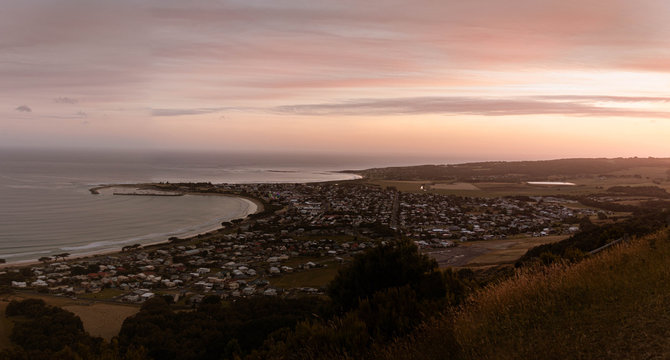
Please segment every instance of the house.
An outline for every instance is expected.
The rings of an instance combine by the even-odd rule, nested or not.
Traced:
[[[27,287],[27,283],[26,282],[22,282],[12,281],[11,284],[12,287],[22,288],[26,288]]]

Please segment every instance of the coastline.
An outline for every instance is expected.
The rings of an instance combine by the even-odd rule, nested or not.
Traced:
[[[244,200],[248,205],[244,215],[232,219],[241,219],[246,220],[252,215],[261,213],[265,211],[264,203],[260,200],[249,196],[232,194],[194,192],[186,191],[181,195],[216,196],[222,196]],[[83,253],[72,254],[62,261],[66,262],[73,261],[101,256],[109,256],[124,253],[120,247],[113,249],[105,249]],[[89,189],[92,195],[98,195],[100,190],[117,187],[131,188],[134,187],[139,188],[155,185],[151,183],[143,183],[141,184],[110,184],[97,186]],[[202,228],[195,233],[186,235],[182,240],[187,241],[203,235],[213,234],[223,229],[221,221],[217,221],[219,225]],[[4,263],[0,264],[0,269],[16,268],[20,268],[33,265],[42,264],[37,258]],[[167,245],[170,244],[169,238],[163,240],[142,244],[139,250]],[[129,196],[166,196],[159,194],[123,194]]]
[[[111,188],[119,188],[119,193],[125,197],[138,196],[146,197],[157,196],[165,197],[165,192],[172,192],[169,196],[184,195],[207,195],[226,196],[241,199],[246,199],[255,209],[251,208],[242,216],[233,219],[245,219],[251,216],[266,211],[266,205],[262,200],[236,192],[200,192],[196,189],[177,189],[169,190],[162,187],[180,183],[138,182],[129,182],[107,183],[102,181],[89,183],[85,191],[92,196],[98,196],[102,195]],[[145,239],[146,243],[142,244],[143,247],[165,245],[170,237],[177,236],[183,239],[189,239],[193,237],[218,231],[222,228],[221,223],[232,219],[218,219],[218,221],[211,221],[188,232],[179,233],[174,236],[168,233],[149,239]],[[122,247],[130,243],[134,240],[124,238],[106,246],[106,248],[87,251],[83,249],[64,259],[66,261],[120,253]],[[306,178],[299,179],[286,179],[278,181],[266,181],[270,183],[325,183],[353,181],[361,180],[363,176],[356,174],[348,174],[347,178],[336,180],[318,180]],[[36,254],[34,259],[27,259],[13,260],[5,258],[6,262],[0,264],[0,269],[24,267],[42,263],[37,259],[42,255]],[[273,169],[268,172],[275,173],[301,173],[298,171],[285,171]],[[325,173],[336,174],[341,173],[340,171],[325,171]],[[57,250],[63,253],[76,250]],[[195,182],[185,182],[181,184],[198,184]],[[155,192],[162,192],[156,195],[150,193]],[[109,195],[114,195],[112,190]],[[247,184],[245,181],[240,183]]]

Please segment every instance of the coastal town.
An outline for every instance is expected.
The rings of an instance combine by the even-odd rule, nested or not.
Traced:
[[[302,274],[302,279],[314,273],[333,277],[338,268],[364,249],[402,238],[411,239],[423,252],[454,247],[473,242],[518,237],[532,238],[553,235],[568,235],[579,230],[578,223],[580,218],[597,214],[594,210],[573,205],[574,201],[552,197],[514,197],[480,198],[442,195],[431,193],[409,193],[358,182],[303,184],[228,184],[214,185],[207,183],[163,184],[143,185],[154,191],[163,191],[170,194],[222,194],[246,197],[258,202],[260,211],[245,218],[224,222],[219,230],[187,238],[170,238],[166,243],[144,247],[140,244],[127,245],[118,253],[68,259],[70,254],[40,259],[41,263],[22,267],[7,267],[1,272],[12,279],[10,288],[73,297],[84,297],[98,294],[100,299],[119,302],[140,303],[155,296],[165,296],[175,303],[196,304],[208,295],[216,295],[226,300],[254,296],[292,296],[324,293],[323,284],[304,286],[287,280]]]

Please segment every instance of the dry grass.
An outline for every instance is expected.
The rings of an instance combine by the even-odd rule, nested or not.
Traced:
[[[313,269],[286,274],[276,278],[271,278],[270,282],[272,286],[282,288],[309,287],[319,288],[324,286],[330,282],[337,274],[339,267],[334,264],[329,264],[328,267]]]
[[[622,245],[572,266],[558,265],[548,268],[519,272],[514,278],[490,287],[474,295],[465,306],[453,316],[453,324],[447,319],[437,320],[410,339],[402,340],[384,352],[382,358],[450,358],[448,353],[432,356],[449,344],[447,331],[453,327],[454,341],[461,350],[454,358],[469,359],[670,359],[670,236],[666,230],[657,234]]]
[[[506,183],[484,182],[476,184],[480,191],[473,191],[460,193],[454,193],[454,195],[463,195],[487,197],[513,196],[517,195],[536,196],[567,195],[582,195],[590,193],[597,192],[596,186],[584,186],[575,180],[565,180],[567,181],[574,182],[578,184],[577,186],[535,186],[524,183]]]
[[[462,244],[461,246],[475,246],[485,248],[488,252],[469,261],[469,265],[512,263],[516,261],[530,249],[543,244],[558,242],[569,237],[568,235],[558,235],[556,236],[532,237],[527,237],[511,238],[503,240],[495,240],[479,241]]]
[[[670,313],[666,310],[670,302],[670,267],[666,266],[670,255],[669,237],[665,233],[646,240],[640,240],[571,267],[558,265],[541,272],[519,273],[516,278],[489,289],[473,299],[456,318],[455,332],[467,358],[527,358],[538,356],[545,358],[647,358],[654,354],[666,358],[670,355],[670,343],[667,336],[670,331]],[[655,244],[653,249],[649,244],[649,240]]]
[[[75,300],[70,298],[53,296],[38,294],[18,294],[8,297],[11,299],[21,300],[29,298],[38,298],[44,300],[47,304],[60,307],[73,313],[81,318],[85,330],[93,336],[99,336],[108,340],[117,335],[121,328],[123,321],[128,317],[133,315],[139,311],[139,306],[133,305],[120,304],[96,302],[84,300]],[[4,318],[4,309],[8,302],[1,302],[2,310],[2,318]],[[4,336],[0,327],[0,346],[2,345]],[[6,332],[7,337],[10,332]],[[1,321],[0,325],[4,325]]]
[[[71,305],[61,307],[64,309],[72,312],[81,318],[83,324],[86,331],[93,336],[99,336],[107,340],[118,334],[125,319],[135,314],[139,311],[139,307],[133,306],[120,305],[105,303],[96,303],[91,305]]]
[[[433,184],[428,187],[429,189],[444,190],[480,190],[478,187],[471,183],[436,183],[438,184]]]
[[[460,243],[459,246],[445,249],[436,249],[423,251],[436,260],[441,268],[451,267],[474,266],[478,266],[496,264],[513,263],[526,253],[530,249],[539,245],[561,241],[568,237],[567,235],[559,235],[555,236],[535,237],[512,237],[502,240],[493,240],[475,241]]]
[[[384,180],[368,180],[367,183],[378,185],[382,187],[394,187],[403,192],[425,192],[446,195],[486,197],[496,197],[512,195],[543,196],[560,195],[584,195],[601,191],[595,187],[603,185],[595,182],[589,185],[575,186],[533,186],[522,183],[503,183],[489,182],[467,183],[441,183],[427,180],[425,181],[406,181]],[[422,184],[426,186],[426,191],[421,189]]]
[[[448,195],[486,197],[495,197],[515,195],[538,196],[565,195],[585,195],[602,192],[609,187],[618,186],[657,186],[670,191],[670,183],[668,179],[667,168],[663,167],[646,167],[644,168],[635,168],[608,174],[616,177],[601,178],[597,176],[572,178],[560,178],[559,181],[572,182],[577,186],[534,186],[522,183],[479,182],[475,183],[453,183],[428,180],[412,181],[386,180],[365,180],[365,182],[383,187],[396,187],[399,191],[410,192],[424,192],[420,186],[427,185],[427,192]],[[631,175],[640,175],[635,178]]]
[[[641,177],[640,181],[643,181],[645,179],[666,179],[668,175],[668,168],[663,167],[659,166],[660,167],[640,167],[632,168],[624,170],[612,172],[611,175],[640,175]]]

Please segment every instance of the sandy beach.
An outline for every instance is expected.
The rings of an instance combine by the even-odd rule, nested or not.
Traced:
[[[250,215],[262,212],[264,211],[264,205],[260,200],[250,197],[238,195],[214,193],[186,192],[183,195],[212,196],[218,196],[229,197],[243,200],[247,205],[244,215],[238,218],[246,218]],[[101,256],[105,256],[118,254],[122,252],[121,246],[118,248],[87,252],[73,254],[67,257],[65,261],[70,261]],[[110,194],[119,188],[128,189],[137,189],[150,184],[111,184],[105,185],[97,186],[88,190],[94,195],[107,190]],[[22,260],[0,264],[0,269],[4,268],[21,267],[42,264],[38,259],[30,259],[28,260]],[[222,228],[220,222],[216,225],[208,228],[204,228],[195,233],[189,234],[183,239],[190,239],[202,235],[215,232]],[[168,238],[161,240],[142,244],[142,248],[154,247],[169,244]],[[150,196],[153,194],[148,190],[143,190],[142,196]],[[161,191],[153,190],[156,195]],[[137,195],[127,195],[131,197]]]

